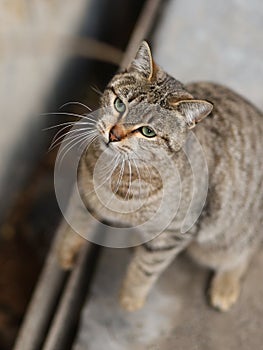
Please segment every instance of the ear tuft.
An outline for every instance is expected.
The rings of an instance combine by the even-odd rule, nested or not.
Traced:
[[[201,121],[212,112],[213,106],[213,104],[205,100],[184,100],[178,102],[174,105],[185,118],[187,124],[189,128],[193,128],[195,125]]]
[[[135,71],[136,71],[141,74],[150,81],[153,75],[153,73],[154,65],[150,48],[147,42],[143,41],[140,46],[135,57],[131,63],[128,69],[128,72]]]

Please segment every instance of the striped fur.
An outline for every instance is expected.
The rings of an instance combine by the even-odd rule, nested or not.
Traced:
[[[263,148],[263,124],[262,113],[242,97],[225,87],[211,83],[196,83],[185,86],[167,74],[153,62],[147,43],[143,43],[131,67],[115,76],[109,84],[102,97],[102,106],[105,110],[97,126],[104,139],[104,148],[110,128],[119,123],[127,130],[127,137],[119,142],[119,152],[143,154],[148,164],[128,164],[124,167],[122,180],[115,194],[123,199],[138,201],[140,189],[143,195],[149,197],[147,203],[138,212],[126,214],[112,213],[101,205],[96,196],[85,196],[93,186],[92,175],[97,160],[103,149],[99,141],[99,146],[95,144],[83,157],[80,169],[80,185],[85,202],[98,218],[135,225],[146,219],[152,214],[154,205],[160,203],[162,182],[154,168],[166,167],[158,155],[160,149],[164,150],[180,171],[182,183],[182,198],[178,214],[164,232],[156,238],[135,249],[135,254],[128,268],[121,292],[121,305],[131,311],[141,307],[154,283],[162,272],[181,251],[187,249],[192,257],[215,272],[210,289],[210,300],[212,305],[223,311],[228,310],[237,299],[240,291],[240,281],[262,237],[263,209],[262,199],[263,181],[263,158],[261,152]],[[203,148],[209,172],[208,196],[202,213],[195,225],[185,234],[180,233],[180,227],[193,192],[191,170],[186,165],[185,154],[181,151],[190,129],[200,122],[193,130]],[[76,251],[76,239],[69,228],[61,245],[60,258],[64,266],[69,266]],[[146,123],[158,132],[154,139],[146,139],[135,129]],[[117,96],[129,106],[129,115],[124,117],[116,112],[113,105]],[[112,190],[116,189],[120,172],[121,163],[112,174]],[[149,191],[130,184],[139,178],[149,185]],[[167,169],[162,169],[167,183],[172,176]],[[149,106],[155,105],[155,115]],[[171,199],[175,190],[171,188]],[[195,100],[195,110],[191,110]],[[213,103],[213,111],[209,113]]]

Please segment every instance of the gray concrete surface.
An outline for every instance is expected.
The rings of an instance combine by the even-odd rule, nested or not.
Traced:
[[[91,292],[91,296],[87,301],[82,313],[81,324],[73,350],[136,350],[229,350],[258,350],[262,348],[263,340],[263,305],[262,301],[263,293],[262,273],[263,267],[263,250],[256,256],[245,280],[239,302],[227,313],[221,313],[211,308],[207,303],[206,290],[210,275],[209,271],[198,266],[185,256],[180,256],[166,271],[156,285],[143,309],[134,313],[129,313],[122,310],[118,304],[118,292],[131,252],[123,249],[105,249],[100,261]]]
[[[171,0],[167,6],[155,36],[155,60],[171,74],[184,82],[203,80],[209,80],[225,84],[229,86],[248,98],[263,109],[263,5],[261,0],[231,0],[227,1],[207,0]]]

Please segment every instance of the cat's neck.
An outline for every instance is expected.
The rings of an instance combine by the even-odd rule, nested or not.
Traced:
[[[185,183],[190,188],[190,182],[192,182],[191,168],[185,152],[181,150],[171,155],[165,155],[151,158],[147,158],[136,156],[119,155],[111,150],[107,151],[95,145],[93,145],[86,154],[85,159],[86,166],[90,174],[97,179],[101,179],[102,182],[107,180],[111,182],[111,188],[113,193],[122,198],[131,197],[136,198],[140,196],[156,196],[159,192],[163,191],[164,184],[168,186],[173,183],[180,185],[179,183]]]

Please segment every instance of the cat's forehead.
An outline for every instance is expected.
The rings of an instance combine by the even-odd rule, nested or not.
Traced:
[[[151,90],[153,90],[156,86],[156,84],[153,84],[143,79],[139,76],[135,74],[127,73],[120,73],[115,76],[111,81],[108,86],[114,93],[120,97],[122,97],[129,101],[135,96],[142,95],[144,95]]]
[[[156,103],[163,105],[163,107],[169,107],[167,104],[167,98],[172,95],[178,95],[179,98],[184,95],[185,97],[185,91],[183,86],[181,83],[164,72],[160,76],[155,79],[150,81],[146,79],[135,73],[130,73],[124,72],[116,75],[110,82],[107,87],[105,92],[112,93],[117,96],[125,99],[129,102],[134,100],[141,101],[146,101],[149,103],[157,104]]]

